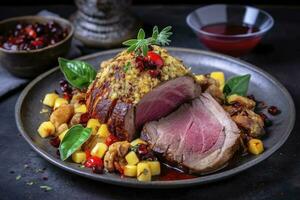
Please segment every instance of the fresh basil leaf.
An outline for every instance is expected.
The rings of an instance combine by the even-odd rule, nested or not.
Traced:
[[[76,125],[71,128],[68,131],[64,137],[59,147],[60,155],[61,160],[65,160],[70,156],[77,150],[78,150],[83,143],[87,141],[91,134],[92,130],[91,128],[85,128],[81,125]]]
[[[237,76],[233,77],[226,81],[223,91],[226,97],[227,96],[234,94],[236,94],[242,96],[246,96],[250,80],[251,76],[250,74],[248,74],[241,76]]]
[[[73,87],[81,89],[86,88],[90,85],[95,78],[97,73],[95,69],[89,64],[83,61],[75,60],[69,60],[62,58],[58,58],[59,66],[64,75],[66,79]]]

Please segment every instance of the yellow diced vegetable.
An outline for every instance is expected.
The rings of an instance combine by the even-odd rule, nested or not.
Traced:
[[[196,77],[197,81],[203,81],[205,78],[205,76],[201,74],[199,75],[194,76]]]
[[[59,98],[59,95],[55,93],[49,93],[45,95],[43,102],[43,104],[49,106],[49,107],[53,107],[57,98]]]
[[[86,160],[86,153],[83,151],[77,151],[72,154],[72,158],[73,162],[78,163],[79,163],[83,164]]]
[[[59,138],[61,142],[68,131],[70,129],[68,129],[66,130],[61,133],[60,133],[58,137],[59,137]]]
[[[139,161],[139,159],[134,151],[132,151],[128,153],[125,157],[126,160],[129,165],[136,165]]]
[[[106,152],[108,148],[108,146],[104,143],[100,143],[100,142],[96,144],[92,150],[91,153],[92,156],[96,156],[102,158]]]
[[[139,144],[148,144],[146,142],[139,138],[138,138],[134,140],[130,143],[132,145],[130,146],[135,146]]]
[[[38,129],[38,131],[39,135],[43,138],[47,137],[55,133],[55,126],[50,121],[46,121],[42,123],[41,124]]]
[[[159,161],[149,161],[147,162],[149,166],[151,171],[151,175],[153,176],[160,175],[161,172],[160,163]]]
[[[75,113],[86,113],[87,112],[87,108],[86,105],[82,104],[75,107]]]
[[[107,124],[102,124],[98,130],[97,135],[98,135],[102,138],[107,138],[110,134],[110,132],[109,132]]]
[[[101,125],[99,121],[96,119],[89,119],[88,123],[87,124],[87,128],[92,128],[92,134],[94,135],[96,134],[98,130]]]
[[[146,182],[147,181],[151,181],[151,171],[148,163],[146,162],[140,162],[139,164],[138,162],[137,169],[137,179],[140,181]]]
[[[264,146],[262,141],[258,139],[250,139],[250,141],[248,143],[248,148],[249,152],[255,155],[261,154],[264,150]]]
[[[137,166],[135,165],[126,165],[124,168],[124,175],[130,177],[136,177],[137,175]]]
[[[220,89],[222,92],[225,84],[225,77],[223,72],[215,71],[216,72],[211,72],[210,77],[214,79],[219,82],[220,88]]]
[[[61,106],[61,105],[68,104],[68,101],[65,99],[60,97],[56,99],[54,105],[54,109],[55,109]]]

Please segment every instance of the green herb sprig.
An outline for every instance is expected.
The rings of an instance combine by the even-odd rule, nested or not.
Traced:
[[[145,31],[141,28],[138,33],[137,38],[138,39],[131,39],[124,42],[123,41],[123,45],[128,46],[127,51],[130,52],[134,52],[139,55],[141,54],[144,56],[146,56],[149,50],[149,45],[159,45],[163,46],[167,45],[172,41],[168,38],[173,34],[170,30],[173,28],[170,26],[163,28],[160,33],[159,30],[157,26],[154,26],[152,34],[152,36],[148,38],[146,38]]]

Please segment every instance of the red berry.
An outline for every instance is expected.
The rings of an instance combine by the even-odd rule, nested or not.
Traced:
[[[164,64],[163,60],[160,55],[152,51],[149,51],[147,55],[147,56],[151,62],[152,61],[157,67],[158,68],[162,68]]]
[[[88,122],[89,118],[89,113],[85,113],[81,115],[80,118],[80,124],[86,124]]]
[[[147,154],[148,152],[147,145],[143,144],[140,144],[138,148],[138,154],[143,155],[143,154]]]
[[[101,167],[103,166],[103,162],[101,158],[94,156],[90,156],[92,157],[88,158],[84,165],[86,166],[84,167],[90,168],[97,167]]]
[[[114,143],[118,141],[118,138],[111,134],[106,138],[105,144],[108,146],[109,146]]]
[[[59,137],[55,137],[51,139],[50,142],[50,143],[53,147],[58,148],[60,144],[60,140]]]
[[[160,75],[160,71],[158,70],[148,70],[148,72],[152,78],[155,78],[159,76]]]
[[[281,111],[275,106],[271,106],[268,108],[268,112],[272,115],[275,115],[280,114]]]

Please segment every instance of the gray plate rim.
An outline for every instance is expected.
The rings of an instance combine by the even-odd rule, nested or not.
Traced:
[[[279,149],[285,142],[289,136],[294,126],[296,116],[295,107],[293,100],[287,89],[277,80],[271,75],[265,71],[249,63],[242,60],[225,55],[207,51],[194,49],[173,47],[168,47],[169,50],[189,53],[196,53],[214,57],[243,65],[243,67],[253,70],[271,81],[278,87],[286,97],[290,108],[291,108],[290,119],[289,123],[287,124],[287,128],[281,139],[265,153],[243,164],[222,172],[218,172],[197,178],[184,180],[166,181],[138,182],[136,180],[129,178],[124,179],[111,177],[105,175],[99,175],[84,171],[67,166],[63,161],[58,160],[44,150],[38,148],[27,134],[22,124],[21,113],[22,104],[27,94],[36,83],[60,69],[56,67],[38,76],[27,85],[20,95],[15,106],[15,116],[18,129],[23,137],[36,152],[51,163],[69,172],[95,180],[116,185],[139,188],[172,188],[187,187],[209,183],[227,178],[239,173],[255,165],[266,159]],[[119,49],[108,50],[80,57],[76,59],[84,60],[98,56],[114,53],[116,54],[125,49],[120,47]]]

